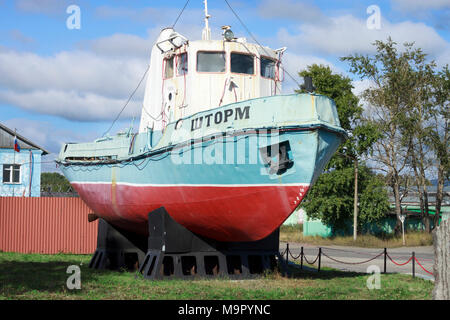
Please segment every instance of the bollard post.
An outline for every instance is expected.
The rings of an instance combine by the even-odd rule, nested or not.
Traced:
[[[412,252],[412,273],[414,279],[415,276],[415,252]]]
[[[321,249],[319,246],[319,250],[318,265],[318,272],[320,272],[321,264]]]
[[[386,270],[387,256],[387,250],[388,249],[384,248],[384,272],[382,273],[386,274]]]
[[[288,268],[289,256],[289,243],[287,243],[286,250],[286,265]]]
[[[303,247],[301,247],[301,269],[303,269],[303,253],[304,255],[303,251]]]

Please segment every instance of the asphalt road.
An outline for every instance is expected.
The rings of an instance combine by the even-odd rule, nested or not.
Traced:
[[[373,271],[367,269],[371,266],[377,266],[382,273],[384,270],[384,249],[363,248],[355,247],[333,246],[322,246],[321,265],[344,271],[349,271],[363,273],[372,273]],[[412,260],[406,263],[412,256],[413,251],[417,260],[415,263],[415,276],[434,281],[434,277],[430,274],[422,269],[419,263],[429,272],[433,273],[434,257],[434,250],[433,246],[424,246],[420,247],[406,247],[387,249],[386,273],[397,273],[412,274],[413,265]],[[319,247],[298,243],[289,243],[289,248],[292,255],[288,260],[293,261],[292,256],[296,257],[300,254],[301,248],[303,246],[304,255],[309,262],[314,262],[319,253]],[[280,242],[280,252],[283,253],[286,248],[286,242]],[[312,267],[317,268],[318,260]],[[304,261],[304,266],[309,266],[305,260]],[[300,257],[294,261],[300,261]],[[400,266],[395,264],[405,264]]]

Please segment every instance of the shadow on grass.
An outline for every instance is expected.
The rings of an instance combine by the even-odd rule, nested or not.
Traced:
[[[19,261],[4,261],[0,262],[0,295],[11,296],[25,293],[36,290],[54,293],[70,291],[75,292],[79,290],[68,290],[66,285],[68,278],[74,273],[67,273],[67,268],[72,265],[76,265],[81,267],[81,284],[94,280],[98,275],[88,269],[86,265],[80,265],[80,261],[74,260],[65,260],[63,261],[35,262]]]
[[[67,294],[71,296],[83,295],[82,290],[69,290],[66,285],[67,280],[72,274],[67,272],[67,268],[71,265],[78,265],[81,269],[81,280],[82,288],[85,284],[100,281],[99,276],[103,274],[119,274],[123,272],[119,271],[99,270],[89,269],[87,264],[80,265],[80,261],[75,259],[68,259],[61,258],[61,260],[48,261],[44,262],[30,261],[0,261],[0,296],[8,298],[49,298],[63,294],[65,298]],[[306,268],[302,270],[298,267],[289,266],[290,275],[283,278],[304,279],[308,279],[312,280],[319,279],[348,278],[359,277],[364,274],[358,273],[324,269],[319,272]],[[261,275],[262,279],[278,279],[279,273],[277,275]],[[141,280],[144,285],[147,280],[141,277],[135,276]],[[222,280],[226,281],[231,279],[224,278]],[[195,278],[191,280],[200,280]]]
[[[295,279],[307,279],[311,280],[318,279],[323,279],[346,278],[350,278],[361,277],[367,274],[355,272],[343,271],[331,269],[325,268],[327,269],[321,269],[318,273],[317,269],[307,267],[303,269],[300,269],[300,266],[289,266],[289,274],[287,277]]]

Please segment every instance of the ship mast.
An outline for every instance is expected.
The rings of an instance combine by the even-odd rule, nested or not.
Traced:
[[[205,10],[204,8],[205,14],[205,27],[202,32],[202,40],[211,40],[211,31],[209,27],[209,18],[211,17],[208,13],[207,0],[204,0]]]

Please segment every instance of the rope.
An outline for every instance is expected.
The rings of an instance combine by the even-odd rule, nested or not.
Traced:
[[[360,262],[346,262],[335,259],[329,256],[322,251],[322,254],[326,257],[336,262],[344,264],[353,265],[363,264],[371,261],[374,260],[379,257],[383,254],[385,253],[383,252],[382,252],[376,256],[368,260],[367,260]]]
[[[415,260],[422,269],[426,272],[431,275],[433,275],[433,273],[425,269],[420,263],[417,259],[418,258],[414,257]]]
[[[411,258],[404,263],[398,263],[393,260],[389,255],[390,254],[386,254],[389,259],[396,265],[398,266],[402,266],[407,264],[413,259],[412,255]]]
[[[112,128],[115,123],[119,118],[122,113],[127,106],[130,101],[140,86],[146,75],[150,67],[150,65],[148,65],[144,73],[137,86],[132,93],[123,107],[112,123],[108,130],[103,133],[102,137],[106,135]]]
[[[176,19],[172,26],[172,30],[173,29],[181,16],[182,15],[190,0],[187,0],[184,6]]]

